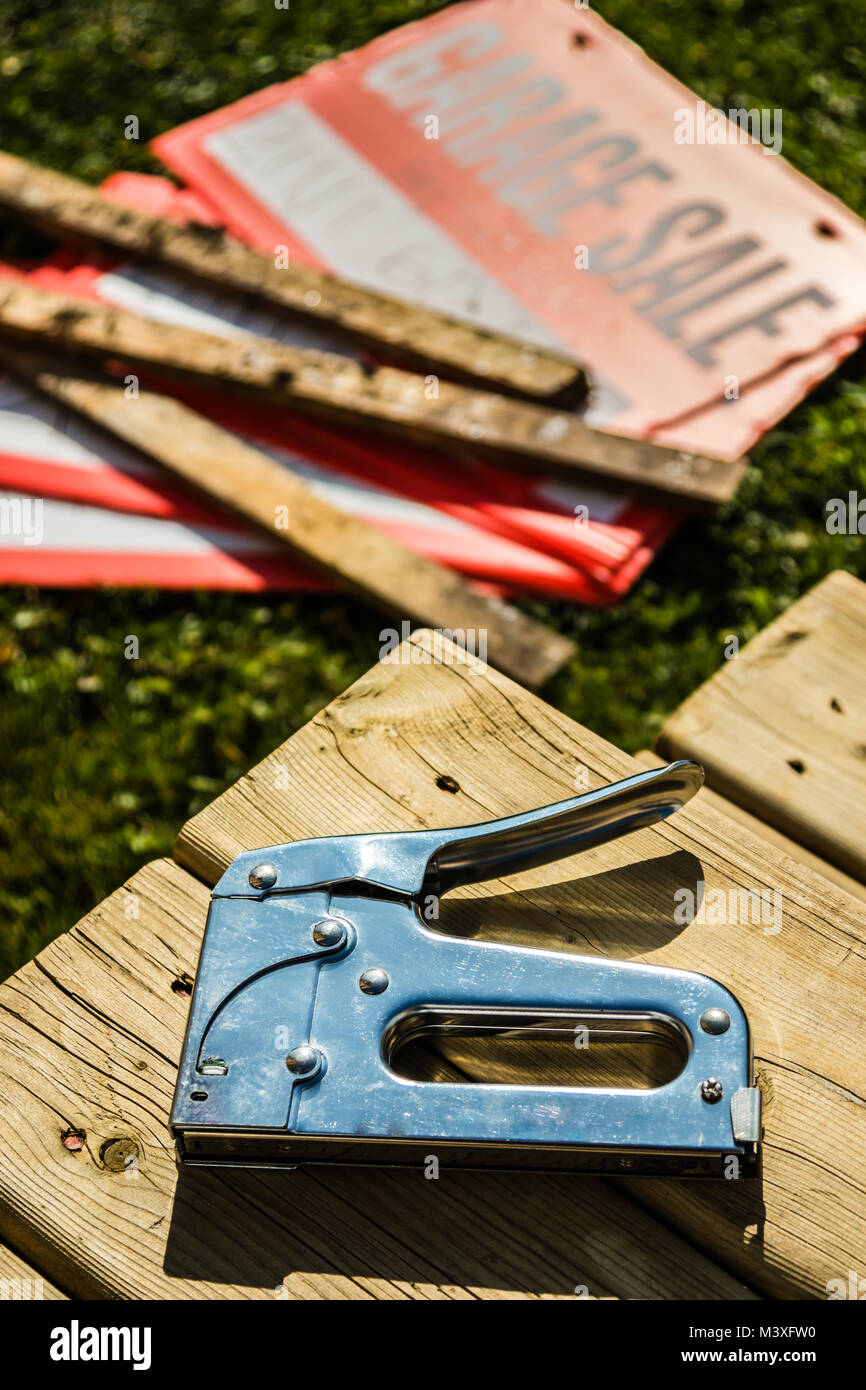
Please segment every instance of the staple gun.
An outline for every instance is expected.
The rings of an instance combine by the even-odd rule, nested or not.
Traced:
[[[680,761],[526,813],[468,827],[340,836],[289,843],[239,854],[213,890],[171,1116],[179,1157],[184,1164],[292,1167],[309,1163],[416,1164],[435,1155],[441,1164],[744,1178],[757,1176],[761,1134],[760,1091],[753,1085],[749,1021],[734,995],[714,979],[690,971],[446,936],[425,920],[425,906],[453,888],[548,862],[660,821],[681,807],[700,787],[704,775],[698,763]],[[677,1050],[682,1070],[666,1084],[644,1088],[414,1080],[393,1069],[394,1054],[412,1038],[450,1034],[549,1039],[582,1026],[592,1039],[661,1041]]]

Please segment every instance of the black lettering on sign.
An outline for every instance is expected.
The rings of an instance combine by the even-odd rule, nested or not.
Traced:
[[[486,143],[474,150],[448,151],[461,163],[477,165],[495,157],[496,161],[492,166],[483,168],[476,174],[480,182],[491,183],[507,176],[529,160],[535,161],[541,156],[565,142],[570,136],[581,133],[589,126],[598,123],[600,112],[587,109],[562,117],[537,123],[528,128],[517,131],[504,140]]]
[[[754,314],[733,322],[686,349],[689,355],[702,366],[710,367],[716,365],[718,359],[712,349],[719,343],[751,328],[758,328],[768,337],[778,336],[782,330],[776,319],[783,311],[798,303],[810,300],[824,310],[831,308],[836,301],[817,286],[810,286],[779,301]]]
[[[618,174],[613,178],[587,189],[580,190],[571,200],[558,205],[557,210],[564,211],[569,208],[595,202],[602,203],[612,207],[620,205],[619,189],[625,184],[644,177],[648,177],[665,182],[672,180],[674,176],[666,167],[653,161],[649,161]]]
[[[683,319],[702,310],[717,301],[777,272],[789,267],[789,262],[781,258],[772,261],[729,284],[724,285],[704,295],[692,300],[667,314],[650,320],[657,329],[667,337],[673,339],[681,336],[681,324]]]
[[[634,249],[618,262],[612,253],[629,240],[625,234],[619,234],[593,246],[590,269],[595,274],[606,275],[633,268],[661,249],[681,220],[690,219],[695,225],[683,229],[686,236],[692,238],[701,236],[724,221],[724,213],[717,205],[706,203],[692,203],[674,209],[660,217],[653,223]]]
[[[670,298],[712,277],[762,246],[756,238],[748,237],[732,240],[698,252],[684,259],[678,258],[654,269],[647,270],[619,281],[613,280],[610,287],[619,294],[644,286],[654,288],[655,292],[633,307],[643,314],[647,314]]]
[[[469,109],[452,114],[448,121],[449,149],[459,159],[461,149],[469,148],[480,139],[502,131],[510,124],[551,108],[564,96],[563,86],[553,79],[542,78],[526,82],[479,105],[474,105]],[[458,139],[454,140],[454,132],[468,125],[470,129]]]
[[[484,64],[476,68],[464,69],[448,75],[426,88],[415,91],[408,106],[416,108],[417,113],[413,118],[413,124],[422,128],[426,114],[439,115],[441,129],[449,129],[447,113],[475,98],[485,96],[490,90],[526,70],[530,65],[528,57],[520,55],[513,55],[501,60]]]
[[[639,149],[638,143],[630,136],[610,135],[592,141],[539,167],[532,165],[522,174],[518,171],[517,175],[499,189],[498,196],[502,202],[522,210],[533,225],[546,236],[555,236],[558,231],[558,222],[552,213],[563,205],[568,206],[580,191],[580,186],[563,167],[602,151],[609,152],[597,162],[602,170],[612,167],[633,157]]]
[[[364,87],[377,92],[397,109],[412,108],[425,99],[425,93],[448,73],[442,59],[447,55],[465,66],[488,54],[502,43],[505,31],[495,23],[471,22],[443,35],[439,35],[384,59],[366,71],[363,78]]]
[[[562,217],[571,210],[595,204],[613,208],[628,202],[639,207],[642,185],[647,181],[676,184],[676,176],[666,165],[645,156],[639,139],[625,131],[604,132],[602,112],[591,108],[567,110],[568,92],[558,79],[534,68],[532,56],[507,50],[505,29],[493,22],[472,20],[374,64],[363,76],[364,85],[397,110],[409,114],[417,127],[430,112],[439,116],[443,152],[460,167],[474,168],[478,184],[491,186],[500,202],[518,211],[539,234],[551,240],[562,235]],[[609,277],[612,292],[623,295],[638,291],[633,309],[670,341],[685,338],[685,322],[714,304],[791,268],[784,256],[765,258],[772,251],[759,236],[743,234],[723,240],[703,240],[726,226],[726,210],[709,199],[678,204],[659,216],[640,235],[626,229],[590,246],[588,273]],[[703,367],[716,368],[720,344],[754,329],[773,339],[783,333],[782,316],[799,304],[828,310],[836,301],[818,286],[810,285],[682,346],[691,358]],[[701,249],[684,257],[683,243],[699,240]],[[663,265],[657,259],[664,248],[669,252]],[[723,278],[732,267],[738,268],[735,278]]]
[[[560,214],[570,209],[593,203],[602,203],[608,206],[618,206],[621,201],[619,190],[625,185],[646,177],[667,181],[674,176],[664,167],[652,162],[638,164],[600,182],[581,185],[568,175],[557,178],[551,188],[541,189],[514,184],[503,187],[499,195],[502,200],[522,210],[531,224],[542,234],[552,239],[560,234]]]

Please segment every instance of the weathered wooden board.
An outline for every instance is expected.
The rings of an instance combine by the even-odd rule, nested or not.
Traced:
[[[0,151],[0,210],[28,221],[52,235],[82,240],[176,270],[208,285],[238,291],[284,309],[295,316],[343,331],[350,340],[413,364],[539,398],[581,399],[587,390],[586,373],[576,362],[561,354],[479,329],[469,324],[375,292],[305,266],[288,266],[227,236],[221,229],[200,224],[182,225],[112,201],[81,182]]]
[[[827,1281],[866,1265],[866,1058],[862,1044],[866,994],[866,915],[861,904],[698,799],[666,823],[531,873],[459,891],[443,902],[440,927],[501,940],[670,964],[714,975],[737,994],[753,1022],[758,1079],[766,1096],[764,1185],[622,1180],[619,1186],[754,1288],[779,1297],[826,1296]],[[591,787],[633,772],[635,761],[455,648],[431,661],[429,634],[419,634],[402,649],[398,660],[380,664],[183,828],[176,845],[176,857],[207,881],[213,881],[240,850],[309,836],[476,822],[566,797],[587,777]],[[781,892],[781,931],[772,922],[723,926],[675,920],[675,894],[701,885],[730,896],[734,916],[740,890]]]
[[[861,900],[866,901],[866,884],[860,882],[808,850],[798,843],[705,785],[698,794],[702,801],[748,829],[752,834],[767,842],[768,846],[799,862]],[[649,750],[642,750],[635,755],[637,761],[642,767],[649,768],[663,765],[667,760]]]
[[[787,610],[680,706],[665,724],[656,746],[664,757],[693,757],[703,763],[711,787],[857,879],[866,882],[866,585],[845,571],[836,571]]]
[[[568,1298],[584,1287],[591,1298],[735,1299],[752,1297],[750,1291],[631,1200],[599,1181],[559,1176],[451,1173],[429,1182],[421,1171],[185,1172],[179,1182],[167,1120],[189,1000],[183,990],[195,969],[208,903],[208,889],[172,861],[152,862],[0,988],[0,1233],[15,1232],[16,1244],[74,1295],[88,1297],[224,1299],[355,1299]],[[64,1134],[80,1147],[65,1147]]]
[[[255,522],[345,587],[360,594],[400,620],[429,623],[449,633],[462,633],[467,646],[477,645],[481,632],[492,660],[528,685],[540,686],[576,654],[574,643],[508,604],[482,593],[454,571],[407,549],[368,522],[340,510],[316,492],[302,477],[175,399],[147,390],[131,398],[120,385],[47,368],[44,360],[23,353],[11,354],[0,346],[0,362],[25,377],[54,400],[62,402],[152,458],[227,507]]]
[[[59,1301],[68,1298],[63,1292],[6,1246],[0,1243],[0,1303],[15,1301]]]
[[[227,337],[148,319],[132,312],[47,291],[16,281],[6,281],[0,288],[0,331],[34,350],[52,347],[101,362],[118,359],[139,369],[291,407],[348,427],[364,427],[406,435],[460,457],[470,449],[534,471],[553,468],[597,474],[708,506],[731,498],[747,467],[745,459],[732,462],[701,457],[593,429],[575,414],[442,380],[431,389],[424,376],[392,367],[371,369],[349,356],[290,346],[258,336]]]

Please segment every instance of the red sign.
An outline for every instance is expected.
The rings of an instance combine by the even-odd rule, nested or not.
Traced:
[[[529,591],[600,605],[626,592],[673,529],[674,515],[622,492],[566,479],[526,476],[476,460],[457,471],[419,447],[391,440],[357,438],[274,407],[247,404],[205,391],[182,393],[202,413],[264,446],[338,506],[371,522],[421,554],[458,569],[477,581],[513,592]],[[0,486],[152,517],[219,527],[220,517],[160,469],[68,415],[62,421],[32,393],[0,383]],[[280,316],[174,277],[96,257],[84,262],[71,250],[29,274],[34,284],[135,309],[151,317],[229,333],[252,331],[293,341],[297,330]],[[130,174],[109,178],[104,189],[121,201],[182,219],[212,220],[208,206],[163,180]],[[237,567],[215,571],[216,578],[236,575]],[[17,554],[6,559],[18,565],[30,559]],[[51,513],[58,520],[72,516],[68,510]],[[275,566],[275,583],[288,577]]]
[[[593,419],[614,429],[729,458],[738,455],[854,347],[866,324],[866,227],[854,215],[791,168],[777,151],[785,145],[781,110],[741,113],[749,127],[713,112],[596,15],[565,0],[479,0],[444,11],[170,133],[155,142],[160,155],[218,208],[236,233],[266,248],[287,243],[297,256],[350,278],[533,340],[568,347],[591,368],[599,388]]]

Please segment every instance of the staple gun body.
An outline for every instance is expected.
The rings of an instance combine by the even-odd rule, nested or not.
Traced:
[[[664,819],[694,794],[703,779],[698,764],[679,762],[538,810],[467,828],[346,836],[292,843],[240,854],[214,889],[170,1120],[182,1163],[277,1167],[317,1162],[409,1164],[431,1157],[456,1166],[555,1168],[717,1177],[756,1175],[760,1140],[760,1093],[752,1086],[749,1024],[734,995],[709,977],[687,971],[450,937],[428,927],[423,907],[455,886],[531,867]],[[427,1034],[558,1037],[586,1028],[591,1039],[664,1041],[679,1052],[683,1069],[665,1085],[644,1089],[411,1080],[390,1065],[399,1048]]]

